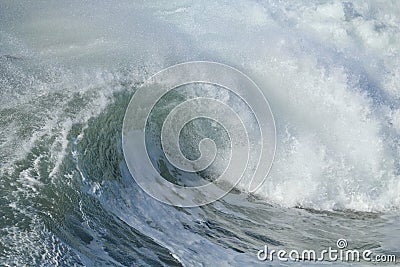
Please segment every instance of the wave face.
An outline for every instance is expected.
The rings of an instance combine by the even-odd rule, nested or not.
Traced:
[[[257,263],[256,252],[265,244],[275,248],[317,249],[330,246],[340,237],[346,237],[354,247],[372,248],[374,252],[400,255],[399,246],[400,168],[400,6],[396,1],[381,3],[370,1],[360,3],[321,1],[299,1],[291,4],[278,1],[215,1],[206,3],[182,0],[174,2],[157,1],[82,2],[57,2],[36,1],[32,3],[0,2],[0,173],[0,263],[7,265],[113,266],[150,265],[174,266],[213,265],[249,265]],[[140,84],[153,74],[168,66],[192,60],[210,60],[234,66],[255,80],[269,101],[276,122],[277,148],[274,164],[266,182],[253,194],[246,193],[247,179],[223,199],[204,207],[185,209],[167,206],[149,197],[137,185],[126,167],[121,146],[122,122],[128,102]],[[211,136],[217,143],[222,158],[205,172],[184,176],[169,165],[160,147],[158,131],[160,123],[170,109],[184,100],[203,94],[229,102],[236,110],[249,115],[247,123],[251,124],[254,119],[244,105],[216,87],[204,86],[191,88],[179,88],[160,102],[152,116],[151,133],[147,144],[152,162],[167,179],[176,183],[195,185],[204,178],[222,171],[228,136],[221,128],[203,120],[186,125],[181,146],[187,158],[197,158],[199,136]]]

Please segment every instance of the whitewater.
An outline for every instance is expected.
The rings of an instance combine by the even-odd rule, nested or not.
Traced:
[[[367,248],[378,254],[400,254],[400,160],[400,4],[396,1],[308,1],[284,2],[275,0],[251,1],[182,1],[84,1],[38,1],[32,2],[0,1],[0,264],[7,266],[236,266],[267,265],[257,259],[257,251],[266,244],[275,249],[317,249],[335,245],[336,240],[344,237],[352,248]],[[229,65],[243,72],[256,82],[268,100],[276,125],[276,151],[273,164],[265,183],[254,193],[247,192],[248,180],[239,183],[227,196],[213,203],[197,208],[179,208],[163,204],[149,196],[137,185],[125,163],[121,140],[123,119],[130,99],[141,84],[162,69],[187,61],[211,61]],[[203,94],[228,102],[243,113],[249,112],[240,101],[232,100],[227,92],[212,86],[179,88],[156,107],[152,130],[158,130],[160,121],[172,107],[187,99]],[[182,176],[163,163],[165,159],[156,134],[149,142],[150,157],[167,179],[177,183],[196,184],[199,175]],[[185,154],[196,159],[198,135],[210,135],[209,124],[202,122],[187,126],[182,146]],[[215,137],[223,155],[227,137],[217,126]],[[315,265],[344,264],[337,262],[311,262]],[[219,172],[223,159],[209,171]],[[291,262],[272,262],[286,267]],[[249,115],[247,124],[254,119]]]

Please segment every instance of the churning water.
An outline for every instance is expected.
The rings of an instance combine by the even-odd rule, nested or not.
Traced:
[[[255,1],[181,1],[33,1],[0,1],[0,263],[10,266],[125,266],[148,265],[183,266],[267,265],[257,259],[257,252],[266,245],[275,249],[320,249],[335,245],[338,238],[345,238],[352,249],[371,249],[374,254],[390,254],[400,256],[400,86],[400,6],[399,2],[298,1],[292,4],[273,0]],[[142,82],[165,67],[192,60],[216,61],[233,66],[255,80],[269,101],[276,123],[276,155],[270,174],[262,187],[252,194],[246,193],[246,185],[241,184],[219,201],[198,208],[178,208],[160,203],[143,192],[132,177],[124,160],[121,139],[123,118],[130,99]],[[220,127],[204,122],[194,122],[184,127],[183,154],[196,159],[199,136],[212,135],[223,152],[226,147],[227,134]],[[165,97],[158,105],[151,127],[155,130],[168,110],[191,94],[206,93],[220,99],[230,98],[224,91],[211,86],[200,88],[178,89]],[[198,182],[198,175],[183,177],[172,171],[165,162],[156,139],[149,138],[150,158],[169,181],[189,184]],[[242,109],[240,101],[229,101],[238,109]],[[292,263],[273,261],[280,266]],[[326,261],[313,264],[336,264]]]

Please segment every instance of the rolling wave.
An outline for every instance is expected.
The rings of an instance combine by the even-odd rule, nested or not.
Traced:
[[[7,265],[106,265],[113,266],[146,265],[181,266],[221,264],[229,265],[257,264],[256,251],[265,244],[277,247],[308,249],[328,246],[339,237],[347,237],[355,247],[370,247],[376,252],[398,252],[398,211],[400,204],[400,108],[399,5],[395,1],[382,4],[373,2],[363,3],[304,1],[289,4],[271,0],[203,3],[195,1],[118,3],[93,2],[48,3],[41,1],[23,4],[4,2],[0,3],[0,202],[0,261]],[[199,208],[187,209],[165,206],[145,194],[133,180],[124,160],[121,141],[122,120],[130,99],[144,80],[165,67],[191,60],[212,60],[235,66],[255,80],[269,101],[277,126],[277,151],[271,172],[263,186],[250,195],[246,190],[249,184],[241,183],[221,201]],[[185,127],[181,146],[187,158],[197,158],[199,136],[213,136],[223,157],[228,137],[220,127],[201,120]],[[155,133],[148,143],[151,160],[165,178],[177,183],[194,184],[222,170],[223,159],[206,172],[183,176],[170,168]],[[227,93],[215,87],[179,88],[165,97],[152,115],[153,124],[148,126],[156,132],[171,106],[204,93],[220,99],[230,99]],[[228,102],[248,117],[247,123],[252,124],[254,118],[242,102],[235,99]],[[329,225],[337,225],[334,232]]]

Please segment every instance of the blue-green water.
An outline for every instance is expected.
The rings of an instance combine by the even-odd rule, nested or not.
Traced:
[[[37,1],[33,2],[0,1],[0,264],[10,266],[243,266],[272,264],[258,261],[256,252],[266,245],[275,249],[320,249],[336,245],[336,239],[345,238],[353,249],[370,249],[376,254],[400,255],[399,205],[400,201],[399,169],[400,97],[400,49],[399,6],[397,2],[360,4],[344,2],[305,1],[290,5],[276,1],[200,2],[182,1],[170,3],[125,2],[113,3]],[[127,169],[121,148],[121,130],[125,110],[136,89],[148,77],[165,67],[190,60],[211,60],[233,65],[257,81],[269,100],[277,122],[277,154],[272,170],[264,186],[254,194],[247,194],[240,186],[219,201],[202,207],[186,209],[169,206],[152,199],[139,188]],[[160,170],[168,179],[178,179],[161,163]],[[178,103],[183,96],[171,94],[166,100]],[[192,153],[193,140],[189,138],[185,152]],[[163,162],[164,158],[154,152],[154,162]],[[312,264],[319,265],[345,263],[324,261]],[[277,265],[292,265],[288,262],[273,261]]]

